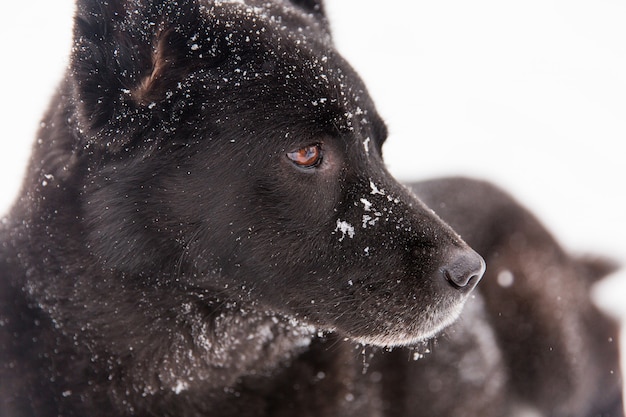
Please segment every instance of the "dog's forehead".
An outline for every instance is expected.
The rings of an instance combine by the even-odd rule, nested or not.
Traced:
[[[278,29],[286,36],[302,36],[327,43],[331,42],[327,21],[321,14],[311,13],[286,0],[270,1],[248,0],[200,0],[200,10],[210,19],[220,18],[240,26],[253,27],[264,26],[268,28]]]
[[[230,55],[243,62],[244,56],[250,61],[252,56],[265,61],[281,61],[285,64],[290,63],[297,66],[309,66],[327,61],[330,56],[334,55],[334,47],[326,25],[319,17],[305,12],[287,1],[263,2],[251,0],[206,1],[201,8],[204,18],[204,33],[208,39],[221,37]]]
[[[333,113],[333,125],[343,130],[354,130],[355,126],[374,122],[382,124],[363,82],[352,68],[336,50],[325,22],[319,16],[305,11],[287,1],[273,2],[250,0],[205,1],[202,11],[206,19],[206,37],[211,38],[217,36],[223,39],[230,55],[237,61],[237,67],[229,82],[237,79],[252,90],[272,88],[276,94],[285,94],[282,105],[291,107],[284,109],[290,113],[297,112],[293,105],[298,105],[300,110],[312,115]],[[273,103],[271,99],[267,104],[279,107],[282,103]]]

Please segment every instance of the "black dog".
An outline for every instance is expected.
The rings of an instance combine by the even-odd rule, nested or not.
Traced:
[[[45,119],[20,198],[2,225],[0,320],[0,410],[3,416],[377,416],[381,415],[506,416],[525,406],[556,416],[622,415],[615,325],[589,302],[587,276],[600,275],[604,265],[576,263],[564,254],[539,224],[512,200],[491,186],[462,179],[416,184],[413,189],[489,259],[491,266],[483,294],[470,299],[461,319],[434,347],[424,342],[455,321],[484,272],[484,261],[445,223],[385,170],[380,151],[387,133],[360,79],[333,48],[323,7],[317,1],[79,0],[70,68]]]

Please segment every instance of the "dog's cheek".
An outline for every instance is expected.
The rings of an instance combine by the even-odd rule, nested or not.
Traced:
[[[134,167],[129,168],[123,163],[103,167],[98,175],[87,179],[80,201],[85,222],[88,226],[86,230],[87,236],[87,249],[102,263],[103,267],[131,274],[150,273],[162,269],[170,259],[177,258],[175,231],[167,226],[169,214],[166,209],[154,203],[154,195],[158,187],[151,174],[144,175],[143,171]],[[146,167],[149,172],[153,169]]]

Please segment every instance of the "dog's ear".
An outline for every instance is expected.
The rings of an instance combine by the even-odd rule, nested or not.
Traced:
[[[209,37],[201,31],[206,29],[196,0],[160,1],[138,0],[78,0],[70,74],[80,133],[90,145],[105,146],[109,151],[116,152],[123,148],[146,129],[154,127],[160,117],[158,111],[150,111],[167,100],[174,88],[196,65],[199,46],[194,43],[194,37],[205,40]]]
[[[599,257],[585,256],[577,259],[578,266],[582,270],[582,274],[585,280],[588,284],[592,284],[604,278],[612,273],[617,271],[620,267],[618,263],[610,259]]]

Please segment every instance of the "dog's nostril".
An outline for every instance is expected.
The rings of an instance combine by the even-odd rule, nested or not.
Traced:
[[[454,255],[450,257],[449,263],[441,268],[441,272],[450,285],[458,289],[463,289],[470,290],[477,284],[484,274],[486,267],[483,258],[474,251],[470,249],[455,251]]]

